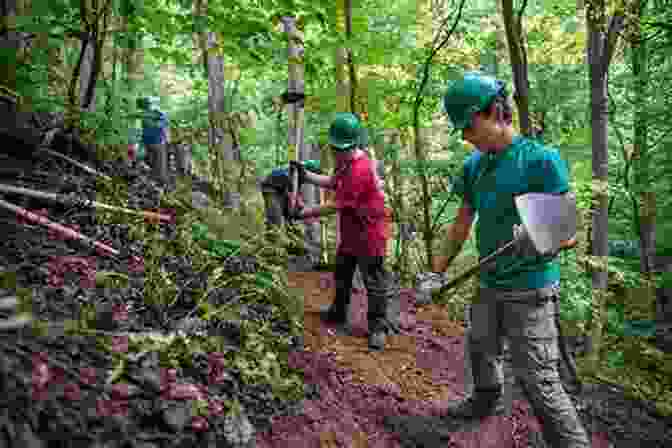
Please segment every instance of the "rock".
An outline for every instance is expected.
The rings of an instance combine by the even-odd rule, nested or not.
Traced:
[[[192,206],[197,209],[204,209],[208,207],[210,202],[207,195],[199,191],[192,191]]]
[[[145,388],[149,389],[153,392],[158,394],[161,390],[161,384],[162,386],[160,375],[156,367],[152,366],[153,367],[145,367],[142,371],[133,373],[130,374],[131,379],[139,384]]]
[[[29,424],[25,423],[17,423],[15,427],[16,434],[15,445],[24,448],[46,448],[46,443],[38,438],[33,431]]]
[[[227,444],[232,448],[248,448],[254,441],[255,429],[245,414],[242,413],[238,415],[226,415],[224,423],[224,438]]]
[[[96,304],[96,316],[95,321],[93,324],[94,328],[104,331],[114,331],[117,327],[117,323],[114,317],[113,304],[109,303],[104,303],[102,304]]]
[[[197,317],[187,317],[189,318],[184,318],[178,321],[175,326],[175,330],[183,332],[186,334],[206,335],[208,327],[208,322],[204,320]]]
[[[672,324],[661,324],[663,323],[657,325],[655,336],[655,346],[662,351],[669,353],[672,353]]]
[[[656,292],[656,320],[660,322],[672,323],[672,289],[668,288],[658,288]]]
[[[163,411],[163,422],[174,432],[182,432],[192,418],[192,409],[190,403],[177,403],[171,405]]]

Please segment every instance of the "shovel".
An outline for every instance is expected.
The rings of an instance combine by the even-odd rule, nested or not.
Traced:
[[[577,217],[576,196],[572,193],[558,195],[541,193],[527,193],[515,197],[514,201],[523,225],[514,227],[514,239],[484,258],[476,265],[445,284],[443,276],[430,275],[425,279],[424,286],[421,280],[416,288],[416,298],[431,302],[432,290],[438,287],[438,292],[442,293],[456,286],[511,247],[519,243],[524,245],[531,249],[536,255],[547,256],[551,255],[556,256],[560,251],[576,247]],[[555,313],[555,322],[558,329],[559,347],[570,377],[569,380],[574,383],[575,391],[581,393],[582,385],[577,373],[576,364],[570,352],[559,321],[559,313]]]
[[[514,201],[522,223],[518,231],[514,232],[514,238],[495,251],[480,260],[477,264],[447,283],[444,278],[440,279],[435,276],[427,276],[419,278],[416,288],[419,297],[423,297],[438,289],[439,295],[453,288],[472,276],[484,266],[511,248],[519,244],[525,244],[535,253],[540,256],[557,255],[560,251],[576,247],[577,216],[576,199],[573,193],[562,194],[534,193],[527,193],[515,197]]]

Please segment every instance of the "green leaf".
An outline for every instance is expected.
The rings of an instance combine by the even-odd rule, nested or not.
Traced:
[[[126,370],[126,359],[120,356],[117,360],[113,369],[110,373],[106,381],[106,384],[112,384],[118,381],[122,377]]]

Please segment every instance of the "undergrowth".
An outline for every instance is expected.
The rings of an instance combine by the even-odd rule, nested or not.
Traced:
[[[161,210],[171,210],[176,218],[176,229],[172,238],[163,238],[156,224],[108,213],[97,213],[98,223],[125,223],[130,225],[130,238],[144,242],[144,303],[162,315],[175,304],[179,285],[175,283],[175,276],[161,265],[162,256],[189,256],[194,272],[207,273],[207,285],[196,298],[198,316],[204,319],[240,319],[240,310],[243,305],[258,302],[272,305],[273,319],[289,322],[289,337],[279,335],[272,331],[268,322],[241,321],[242,348],[232,351],[217,337],[181,334],[138,336],[129,339],[128,356],[145,351],[157,351],[166,367],[187,367],[197,354],[217,352],[224,353],[228,366],[239,372],[246,383],[264,383],[270,385],[278,398],[285,400],[299,400],[303,393],[303,380],[301,374],[289,368],[288,359],[291,337],[303,337],[303,296],[288,287],[287,268],[287,247],[301,243],[284,231],[264,232],[259,212],[233,213],[212,207],[202,210],[192,209],[190,184],[179,184],[176,190],[162,196],[160,206]],[[231,275],[221,268],[223,254],[215,249],[237,247],[230,255],[253,255],[259,264],[259,273]],[[124,186],[122,181],[101,185],[99,201],[122,206]],[[240,292],[239,300],[217,306],[207,301],[208,294],[215,288],[237,288]],[[205,231],[205,236],[211,245],[194,239],[194,227],[200,225]],[[124,361],[120,359],[114,375],[115,379],[123,377]],[[232,244],[213,247],[213,243],[227,242]]]

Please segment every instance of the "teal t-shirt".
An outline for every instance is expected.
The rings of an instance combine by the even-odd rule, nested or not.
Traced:
[[[499,154],[490,154],[474,151],[465,162],[461,173],[454,184],[454,191],[470,204],[479,217],[476,227],[477,246],[482,259],[513,239],[513,226],[521,223],[514,201],[514,196],[530,192],[549,193],[563,193],[569,191],[569,172],[567,164],[560,156],[558,151],[532,139],[516,136],[510,146]],[[514,257],[507,251],[493,261],[494,269],[481,270],[480,281],[483,287],[509,290],[541,288],[560,279],[558,260],[541,257],[526,258]]]

